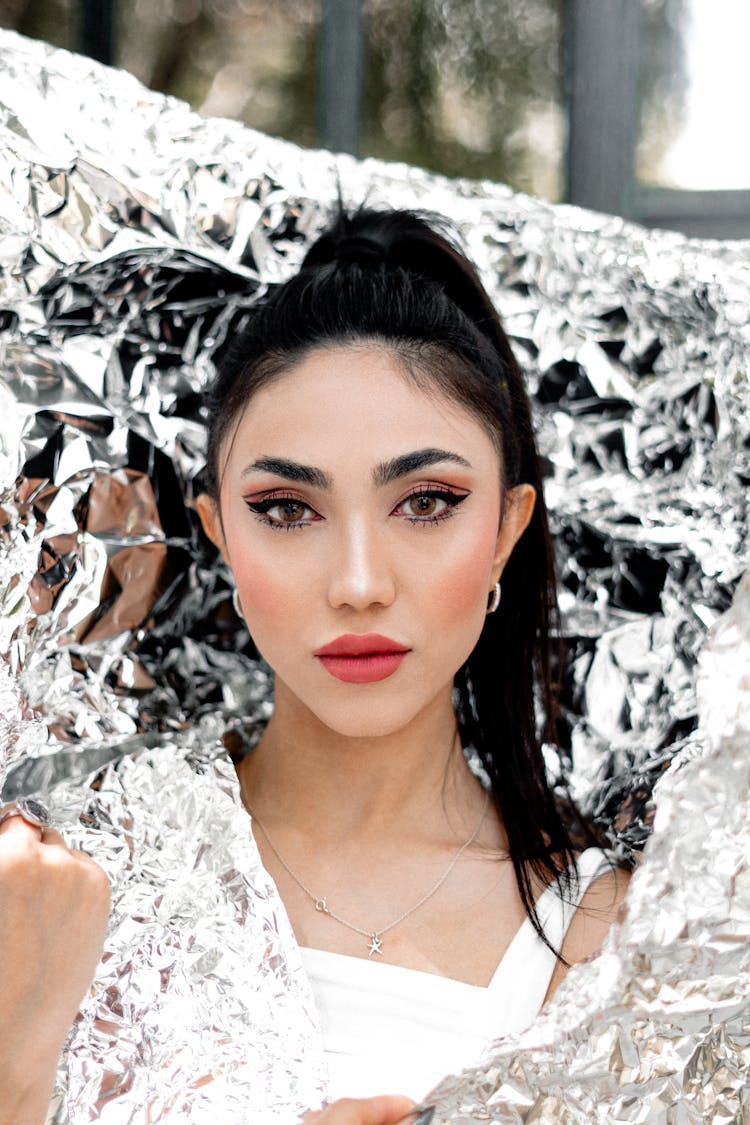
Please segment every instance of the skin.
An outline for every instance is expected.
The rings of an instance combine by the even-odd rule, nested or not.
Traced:
[[[494,810],[483,816],[484,793],[457,751],[451,694],[454,675],[474,647],[484,622],[489,594],[531,517],[536,496],[530,485],[504,489],[499,455],[487,431],[469,412],[440,393],[428,394],[409,379],[396,354],[385,345],[363,344],[316,349],[256,393],[220,452],[220,502],[203,495],[197,503],[204,527],[231,567],[250,635],[276,674],[275,712],[257,748],[238,768],[243,796],[293,870],[343,916],[361,925],[384,926],[419,900],[481,821],[478,837],[436,895],[387,933],[382,960],[485,986],[525,915],[506,850],[506,836]],[[397,672],[370,685],[345,683],[330,676],[313,652],[343,633],[381,633],[411,649]],[[368,956],[364,938],[320,913],[283,867],[255,823],[256,837],[264,862],[275,878],[300,944],[360,957]],[[620,874],[601,878],[586,894],[562,952],[572,964],[597,951],[625,893]],[[403,1099],[347,1099],[307,1118],[318,1125],[383,1125],[403,1118],[411,1103]],[[452,455],[383,484],[378,467],[425,448],[444,450]],[[324,479],[290,481],[279,470],[279,461],[316,468]],[[436,490],[466,497],[454,507],[434,496]],[[264,513],[248,508],[273,498],[277,505]],[[560,965],[550,987],[550,996],[566,973]],[[269,526],[269,522],[297,524],[290,530]]]
[[[410,1099],[397,1096],[384,1095],[365,1099],[341,1099],[325,1110],[308,1113],[303,1120],[303,1125],[396,1125],[415,1120],[411,1114],[414,1104]]]
[[[2,925],[0,929],[0,1044],[0,1125],[29,1125],[44,1121],[53,1086],[57,1061],[68,1031],[100,958],[110,904],[109,883],[102,869],[85,854],[68,848],[58,832],[47,828],[42,842],[39,830],[15,816],[0,826],[0,901],[2,905]]]
[[[442,709],[455,671],[471,652],[484,621],[488,595],[533,511],[534,489],[525,485],[504,494],[505,516],[499,533],[501,498],[499,461],[491,440],[477,421],[446,400],[434,401],[407,381],[397,360],[387,351],[363,346],[319,351],[258,393],[240,421],[225,467],[220,513],[204,498],[198,503],[205,527],[230,564],[254,641],[275,672],[284,722],[289,709],[310,726],[312,715],[328,730],[316,733],[327,740],[329,729],[346,738],[369,739],[397,734],[427,708]],[[342,633],[378,631],[413,647],[412,659],[386,684],[352,686],[333,679],[310,653]],[[402,454],[435,447],[470,460],[471,469],[445,461],[380,488],[372,482],[373,468]],[[308,508],[305,526],[288,532],[261,524],[246,505],[276,490]],[[333,483],[330,489],[292,485],[273,472],[253,471],[243,480],[241,471],[263,457],[280,458],[323,469]],[[405,499],[418,486],[448,488],[470,496],[454,509],[441,500],[434,508],[441,524],[410,523],[408,517],[419,515]],[[289,523],[292,512],[279,513]]]

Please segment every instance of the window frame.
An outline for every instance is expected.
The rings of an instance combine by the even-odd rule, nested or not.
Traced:
[[[625,217],[649,226],[675,229],[692,236],[723,239],[750,239],[750,189],[694,190],[650,186],[635,181],[635,156],[638,127],[642,11],[640,0],[565,0],[565,69],[568,129],[566,162],[567,200],[572,204]]]

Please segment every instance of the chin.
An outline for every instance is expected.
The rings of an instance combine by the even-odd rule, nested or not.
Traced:
[[[376,685],[347,685],[345,696],[337,693],[338,698],[326,697],[327,693],[305,694],[296,694],[296,698],[315,720],[339,736],[355,739],[369,739],[388,736],[406,728],[432,701],[423,697],[416,698],[376,689]]]
[[[406,727],[414,719],[420,708],[407,710],[386,708],[374,700],[366,702],[360,701],[352,706],[331,708],[316,707],[311,709],[318,720],[341,737],[367,739],[389,736]]]
[[[374,739],[392,736],[405,729],[426,712],[453,712],[452,697],[454,674],[447,675],[443,669],[422,668],[419,676],[400,677],[398,673],[389,679],[363,684],[339,682],[331,676],[321,683],[319,677],[287,677],[275,669],[275,697],[277,718],[321,725],[340,737],[355,739]]]

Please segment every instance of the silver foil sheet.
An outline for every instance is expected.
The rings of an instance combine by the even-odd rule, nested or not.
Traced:
[[[57,785],[50,794],[56,823],[64,824],[68,842],[92,853],[105,869],[113,887],[113,907],[103,959],[64,1051],[51,1122],[176,1122],[237,1125],[247,1122],[294,1123],[308,1107],[320,1105],[325,1093],[325,1067],[314,1004],[284,908],[259,858],[226,749],[198,725],[179,738],[162,739],[157,746],[132,753],[97,771],[90,788],[72,779]]]
[[[558,550],[567,663],[561,746],[549,748],[550,770],[569,770],[573,792],[627,860],[635,858],[654,829],[630,891],[627,919],[597,962],[574,971],[552,1008],[522,1037],[500,1044],[476,1072],[447,1080],[435,1095],[438,1121],[750,1121],[747,932],[748,788],[740,749],[747,746],[747,591],[704,653],[702,682],[695,673],[708,630],[726,611],[748,560],[750,281],[747,244],[702,242],[514,194],[500,185],[444,180],[409,167],[306,151],[227,121],[209,119],[85,59],[4,32],[0,36],[0,665],[0,777],[7,793],[46,792],[72,837],[104,863],[116,886],[108,952],[65,1056],[55,1120],[88,1120],[109,1087],[102,1121],[287,1120],[324,1093],[315,1016],[283,910],[258,868],[223,753],[241,757],[270,706],[272,682],[230,606],[228,577],[199,530],[193,506],[203,464],[205,432],[200,395],[222,350],[265,285],[290,275],[337,199],[419,207],[452,218],[488,282],[532,388]],[[704,721],[698,726],[697,686],[702,683]]]
[[[477,1069],[446,1079],[427,1099],[438,1107],[432,1122],[530,1122],[560,1125],[577,1123],[647,1122],[656,1125],[744,1122],[750,1119],[750,735],[750,576],[745,576],[732,609],[718,622],[700,658],[697,684],[701,707],[700,748],[682,758],[659,780],[655,788],[656,816],[643,861],[632,878],[625,921],[610,932],[601,956],[571,970],[551,1004],[525,1034],[493,1044]]]

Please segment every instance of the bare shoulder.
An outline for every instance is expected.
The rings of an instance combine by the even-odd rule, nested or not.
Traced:
[[[550,998],[565,976],[569,968],[589,958],[599,951],[612,924],[622,919],[625,907],[625,900],[631,876],[630,872],[620,869],[614,869],[604,873],[594,881],[583,896],[570,924],[561,951],[567,966],[558,962],[554,971],[546,999]]]

